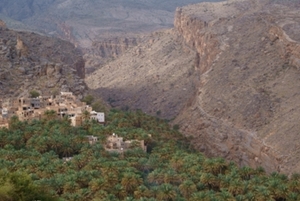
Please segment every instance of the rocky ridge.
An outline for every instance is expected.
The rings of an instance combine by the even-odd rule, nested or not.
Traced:
[[[38,91],[45,95],[56,94],[62,91],[71,91],[78,95],[82,95],[86,89],[83,79],[85,77],[84,66],[84,61],[82,57],[82,53],[75,48],[71,43],[57,39],[39,35],[34,33],[24,32],[19,32],[7,29],[3,25],[0,29],[0,89],[1,87],[0,94],[1,98],[22,96],[32,90]]]
[[[194,138],[194,146],[210,156],[220,156],[236,161],[239,165],[264,166],[268,172],[277,171],[286,173],[295,172],[300,172],[300,165],[299,161],[300,147],[297,136],[300,128],[298,123],[299,115],[299,103],[300,97],[298,90],[300,86],[299,77],[300,42],[296,34],[299,30],[299,15],[297,10],[298,2],[293,2],[293,6],[272,1],[232,1],[218,3],[203,3],[177,9],[175,19],[175,28],[192,48],[197,51],[198,70],[200,75],[196,94],[173,122],[175,124],[179,124],[183,133]]]
[[[80,46],[85,48],[91,46],[94,41],[99,41],[104,35],[109,36],[121,36],[130,33],[145,33],[163,28],[172,27],[173,23],[174,11],[176,7],[189,4],[202,2],[204,0],[145,0],[141,1],[133,0],[116,0],[112,1],[102,0],[95,1],[91,0],[24,0],[21,2],[18,0],[2,0],[0,3],[0,17],[6,21],[9,27],[15,29],[32,30],[51,35],[60,37]]]

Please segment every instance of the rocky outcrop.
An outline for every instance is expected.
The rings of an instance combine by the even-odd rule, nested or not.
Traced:
[[[86,88],[82,78],[84,78],[84,61],[80,52],[73,45],[68,42],[53,38],[47,37],[32,33],[22,32],[18,32],[1,28],[0,33],[0,98],[13,97],[24,95],[32,90],[36,90],[45,95],[55,94],[61,91],[71,91],[78,95],[82,95]]]
[[[115,58],[125,52],[126,50],[135,46],[137,46],[139,39],[137,38],[124,38],[116,37],[118,38],[113,38],[105,39],[101,41],[95,42],[92,44],[92,48],[95,52],[96,55],[101,57],[104,58]]]
[[[132,48],[143,42],[147,42],[147,36],[139,35],[132,35],[134,36],[115,37],[103,38],[93,42],[90,48],[83,49],[85,54],[84,57],[86,61],[86,74],[94,72],[97,68],[100,68],[108,62],[117,58],[121,55],[125,53],[128,49]]]
[[[196,16],[190,16],[182,13],[182,8],[178,8],[176,11],[175,21],[174,24],[176,28],[180,35],[184,38],[186,43],[191,47],[195,49],[197,53],[197,58],[196,65],[199,69],[201,73],[205,73],[210,67],[212,63],[219,51],[216,47],[217,47],[219,42],[214,35],[214,33],[203,31],[208,25],[207,21],[203,20],[199,20]]]
[[[272,1],[239,1],[234,0],[220,3],[203,3],[177,9],[175,23],[175,27],[189,45],[198,52],[198,66],[200,74],[197,92],[173,123],[179,124],[182,132],[194,138],[193,142],[196,147],[210,156],[221,156],[235,161],[240,165],[249,165],[253,167],[264,166],[268,172],[277,171],[287,173],[300,171],[300,164],[297,158],[300,157],[300,147],[297,137],[300,127],[297,121],[300,117],[298,109],[300,97],[298,90],[300,86],[299,77],[299,40],[296,34],[299,30],[299,15],[296,8],[286,5],[277,4]]]
[[[6,23],[0,19],[0,27],[5,28],[6,28]]]
[[[27,47],[19,36],[17,36],[17,42],[15,48],[17,52],[18,57],[27,57],[28,55],[28,47]]]

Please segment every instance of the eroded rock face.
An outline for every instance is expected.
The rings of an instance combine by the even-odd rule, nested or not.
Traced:
[[[195,51],[188,47],[174,30],[168,30],[154,33],[149,36],[144,38],[143,42],[128,50],[116,59],[109,62],[87,76],[85,80],[89,88],[95,93],[99,95],[113,106],[126,109],[141,109],[146,113],[169,119],[173,118],[178,114],[180,110],[195,91],[195,81],[196,77],[195,66]]]
[[[287,173],[300,171],[299,155],[300,147],[297,135],[300,128],[298,122],[299,116],[300,96],[298,92],[300,85],[299,56],[299,48],[300,42],[295,33],[299,32],[299,21],[300,15],[297,9],[297,5],[292,6],[274,3],[274,1],[248,1],[230,1],[218,3],[203,3],[177,9],[175,23],[176,30],[180,33],[187,43],[198,52],[198,67],[201,75],[198,85],[198,92],[174,122],[180,125],[182,132],[189,136],[194,136],[194,145],[209,156],[222,156],[235,161],[240,165],[261,166],[265,167],[268,172],[277,171]]]
[[[134,36],[115,37],[103,38],[93,42],[90,48],[85,48],[84,51],[85,55],[84,56],[86,63],[86,74],[88,74],[105,65],[109,61],[117,58],[126,52],[127,50],[132,48],[143,42],[145,42],[145,38],[141,35],[132,35]]]
[[[36,90],[45,95],[49,95],[58,93],[62,90],[69,90],[78,95],[83,95],[85,88],[82,78],[84,78],[84,62],[80,51],[76,50],[74,46],[68,42],[53,38],[47,37],[32,33],[12,31],[5,28],[0,28],[0,95],[1,98],[10,97],[14,97],[24,95],[32,90]]]

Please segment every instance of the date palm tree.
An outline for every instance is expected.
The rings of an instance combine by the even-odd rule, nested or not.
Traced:
[[[203,173],[200,178],[200,182],[204,184],[210,189],[218,190],[219,188],[219,182],[218,178],[214,175],[210,173]]]
[[[134,196],[136,199],[147,198],[151,197],[152,195],[151,191],[144,185],[140,185],[136,190],[135,192],[134,190]]]
[[[263,186],[257,186],[255,189],[255,195],[254,193],[255,200],[260,201],[273,200],[273,198],[270,191],[269,191],[267,187]]]
[[[227,165],[224,159],[222,158],[214,158],[212,159],[206,159],[204,162],[204,170],[209,173],[211,173],[217,176],[219,174],[224,174],[227,168]]]
[[[220,200],[225,201],[234,201],[236,200],[233,195],[229,192],[223,189],[220,193],[217,193],[217,196]]]
[[[125,173],[121,180],[121,183],[124,188],[129,194],[133,194],[133,193],[136,189],[136,188],[142,184],[142,178],[140,177],[141,176],[134,173],[130,172],[129,173]]]
[[[164,184],[160,185],[158,194],[157,195],[157,199],[160,200],[167,201],[171,201],[175,200],[175,199],[177,195],[177,194],[174,187],[170,184]]]
[[[197,188],[195,184],[194,185],[193,181],[189,180],[184,181],[180,186],[179,184],[179,189],[181,193],[184,197],[185,198],[188,200],[192,194],[196,192]]]

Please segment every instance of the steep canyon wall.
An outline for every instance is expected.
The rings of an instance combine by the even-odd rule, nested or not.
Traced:
[[[274,171],[279,171],[287,173],[300,171],[300,165],[297,158],[300,157],[300,145],[297,141],[297,137],[300,127],[297,122],[299,115],[298,108],[300,97],[296,89],[300,86],[299,75],[299,40],[296,33],[299,28],[299,15],[294,7],[278,4],[268,1],[237,1],[233,0],[219,3],[203,3],[176,9],[175,28],[182,36],[188,45],[197,51],[197,67],[200,74],[197,93],[189,102],[178,117],[174,120],[174,124],[179,124],[182,132],[188,136],[192,136],[195,147],[211,156],[220,156],[236,161],[240,166],[249,165],[253,167],[262,166],[269,172]]]

